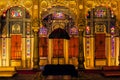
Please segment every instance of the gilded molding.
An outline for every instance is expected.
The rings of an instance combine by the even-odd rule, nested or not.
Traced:
[[[0,0],[0,15],[4,14],[3,13],[3,12],[12,7],[17,6],[23,7],[27,9],[28,12],[29,10],[29,12],[32,16],[32,12],[33,0]]]
[[[30,8],[34,5],[33,4],[32,0],[25,0],[23,4],[26,8]]]
[[[44,0],[44,2],[43,0],[40,4],[41,8],[47,8],[48,6],[48,2]]]

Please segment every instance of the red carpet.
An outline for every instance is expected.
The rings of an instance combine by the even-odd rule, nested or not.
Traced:
[[[20,74],[35,74],[39,71],[29,70],[17,70],[17,73]]]

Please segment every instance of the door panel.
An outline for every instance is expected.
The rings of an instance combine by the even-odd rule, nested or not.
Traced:
[[[21,54],[22,56],[21,52],[22,54],[21,45],[21,35],[11,35],[11,59],[14,60],[21,59],[22,58]]]
[[[106,58],[105,51],[105,34],[96,34],[95,37],[95,59],[105,59]]]
[[[79,49],[79,38],[77,37],[71,37],[69,41],[69,55],[70,59],[72,57],[78,57]]]
[[[63,39],[53,39],[53,57],[56,58],[58,57],[61,58],[59,57],[63,58],[64,57],[63,46],[63,41],[64,43]]]
[[[48,44],[47,37],[40,37],[39,40],[40,38],[39,47],[39,53],[40,57],[47,57],[48,53]]]

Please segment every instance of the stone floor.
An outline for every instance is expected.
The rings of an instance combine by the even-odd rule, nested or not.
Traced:
[[[20,73],[19,75],[19,73],[14,76],[10,78],[6,78],[0,77],[0,80],[116,80],[120,80],[120,76],[116,77],[111,77],[113,76],[109,77],[106,77],[102,75],[100,74],[102,73],[98,73],[94,72],[96,73],[92,72],[87,73],[85,72],[79,72],[79,77],[78,78],[74,78],[70,79],[72,78],[69,76],[59,76],[61,75],[57,76],[49,76],[45,78],[46,77],[41,76],[41,72],[36,72],[38,73],[30,74],[22,74]]]

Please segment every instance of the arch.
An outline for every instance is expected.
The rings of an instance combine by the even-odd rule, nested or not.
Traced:
[[[28,9],[23,8],[25,7],[19,6],[12,6],[14,7],[7,8],[7,9],[1,16],[3,17],[2,21],[2,25],[4,21],[5,25],[6,26],[2,26],[3,30],[6,29],[5,31],[8,32],[4,35],[6,35],[6,40],[9,36],[11,38],[10,43],[9,43],[5,46],[10,45],[10,49],[9,47],[10,51],[7,53],[11,55],[8,57],[12,60],[16,60],[18,59],[22,60],[22,54],[21,56],[22,52],[21,48],[22,42],[22,36],[30,35],[30,33],[29,33],[31,28],[29,27],[31,23],[30,22],[31,16],[27,10]],[[26,44],[26,41],[25,44],[28,45],[31,43],[29,42],[28,42],[29,44]],[[30,54],[30,52],[26,53],[29,54]],[[29,50],[29,48],[27,47],[28,49],[26,50]],[[27,40],[30,41],[30,40],[31,39]],[[2,35],[3,37],[3,32]],[[27,37],[26,40],[28,39]],[[25,47],[24,45],[23,47]]]
[[[12,8],[17,7],[24,9],[25,9],[26,12],[29,13],[30,16],[32,16],[32,14],[30,14],[30,11],[26,8],[25,7],[20,5],[19,7],[19,5],[13,6],[15,5],[12,6],[5,8],[6,9],[1,12],[2,14],[1,15],[5,14],[6,12]]]
[[[28,10],[21,6],[12,6],[12,7],[6,9],[5,11],[3,11],[2,15],[0,16],[1,17],[1,21],[3,25],[3,22],[2,21],[4,21],[5,24],[6,24],[6,19],[8,17],[8,18],[11,18],[11,19],[14,18],[14,19],[18,19],[19,18],[11,17],[11,16],[8,16],[10,13],[7,13],[12,11],[12,9],[15,9],[16,7],[22,10],[23,13],[22,14],[24,14],[24,16],[21,17],[21,20],[22,18],[29,18],[30,20],[31,16]],[[4,26],[1,26],[1,32],[3,31],[3,29],[5,27],[5,25]],[[20,15],[21,16],[21,13],[19,13]],[[20,18],[20,17],[19,17]],[[1,33],[2,34],[2,33]]]
[[[52,6],[52,7],[47,10],[47,11],[42,13],[41,16],[42,14],[42,20],[46,17],[51,14],[53,14],[58,11],[61,12],[62,12],[67,15],[71,16],[71,19],[72,17],[74,21],[76,17],[76,15],[72,12],[71,12],[69,8],[67,8],[64,6]]]
[[[86,16],[87,20],[87,24],[85,28],[86,28],[85,37],[86,35],[85,40],[85,44],[84,49],[85,47],[85,54],[84,52],[85,57],[90,57],[91,60],[90,63],[88,63],[86,62],[90,59],[86,59],[85,61],[85,64],[86,68],[94,67],[96,68],[98,66],[102,66],[115,65],[117,64],[111,64],[110,62],[112,61],[110,57],[111,56],[115,58],[115,56],[113,55],[118,54],[114,51],[117,51],[115,43],[117,43],[117,41],[115,41],[116,37],[112,36],[117,34],[115,34],[116,24],[116,18],[115,14],[114,14],[112,9],[110,7],[102,6],[96,6],[96,7],[91,9],[91,11],[88,11],[88,15]],[[94,42],[92,42],[90,35],[91,35],[95,36],[92,38],[94,38]],[[104,63],[99,64],[99,61],[103,61]],[[93,46],[95,47],[91,47],[92,44],[94,44]],[[89,56],[91,54],[92,52],[92,56]],[[107,40],[109,39],[110,41]],[[107,48],[110,47],[109,49]],[[92,50],[93,48],[93,52]],[[88,56],[86,56],[87,54]],[[109,35],[111,36],[108,36]]]

